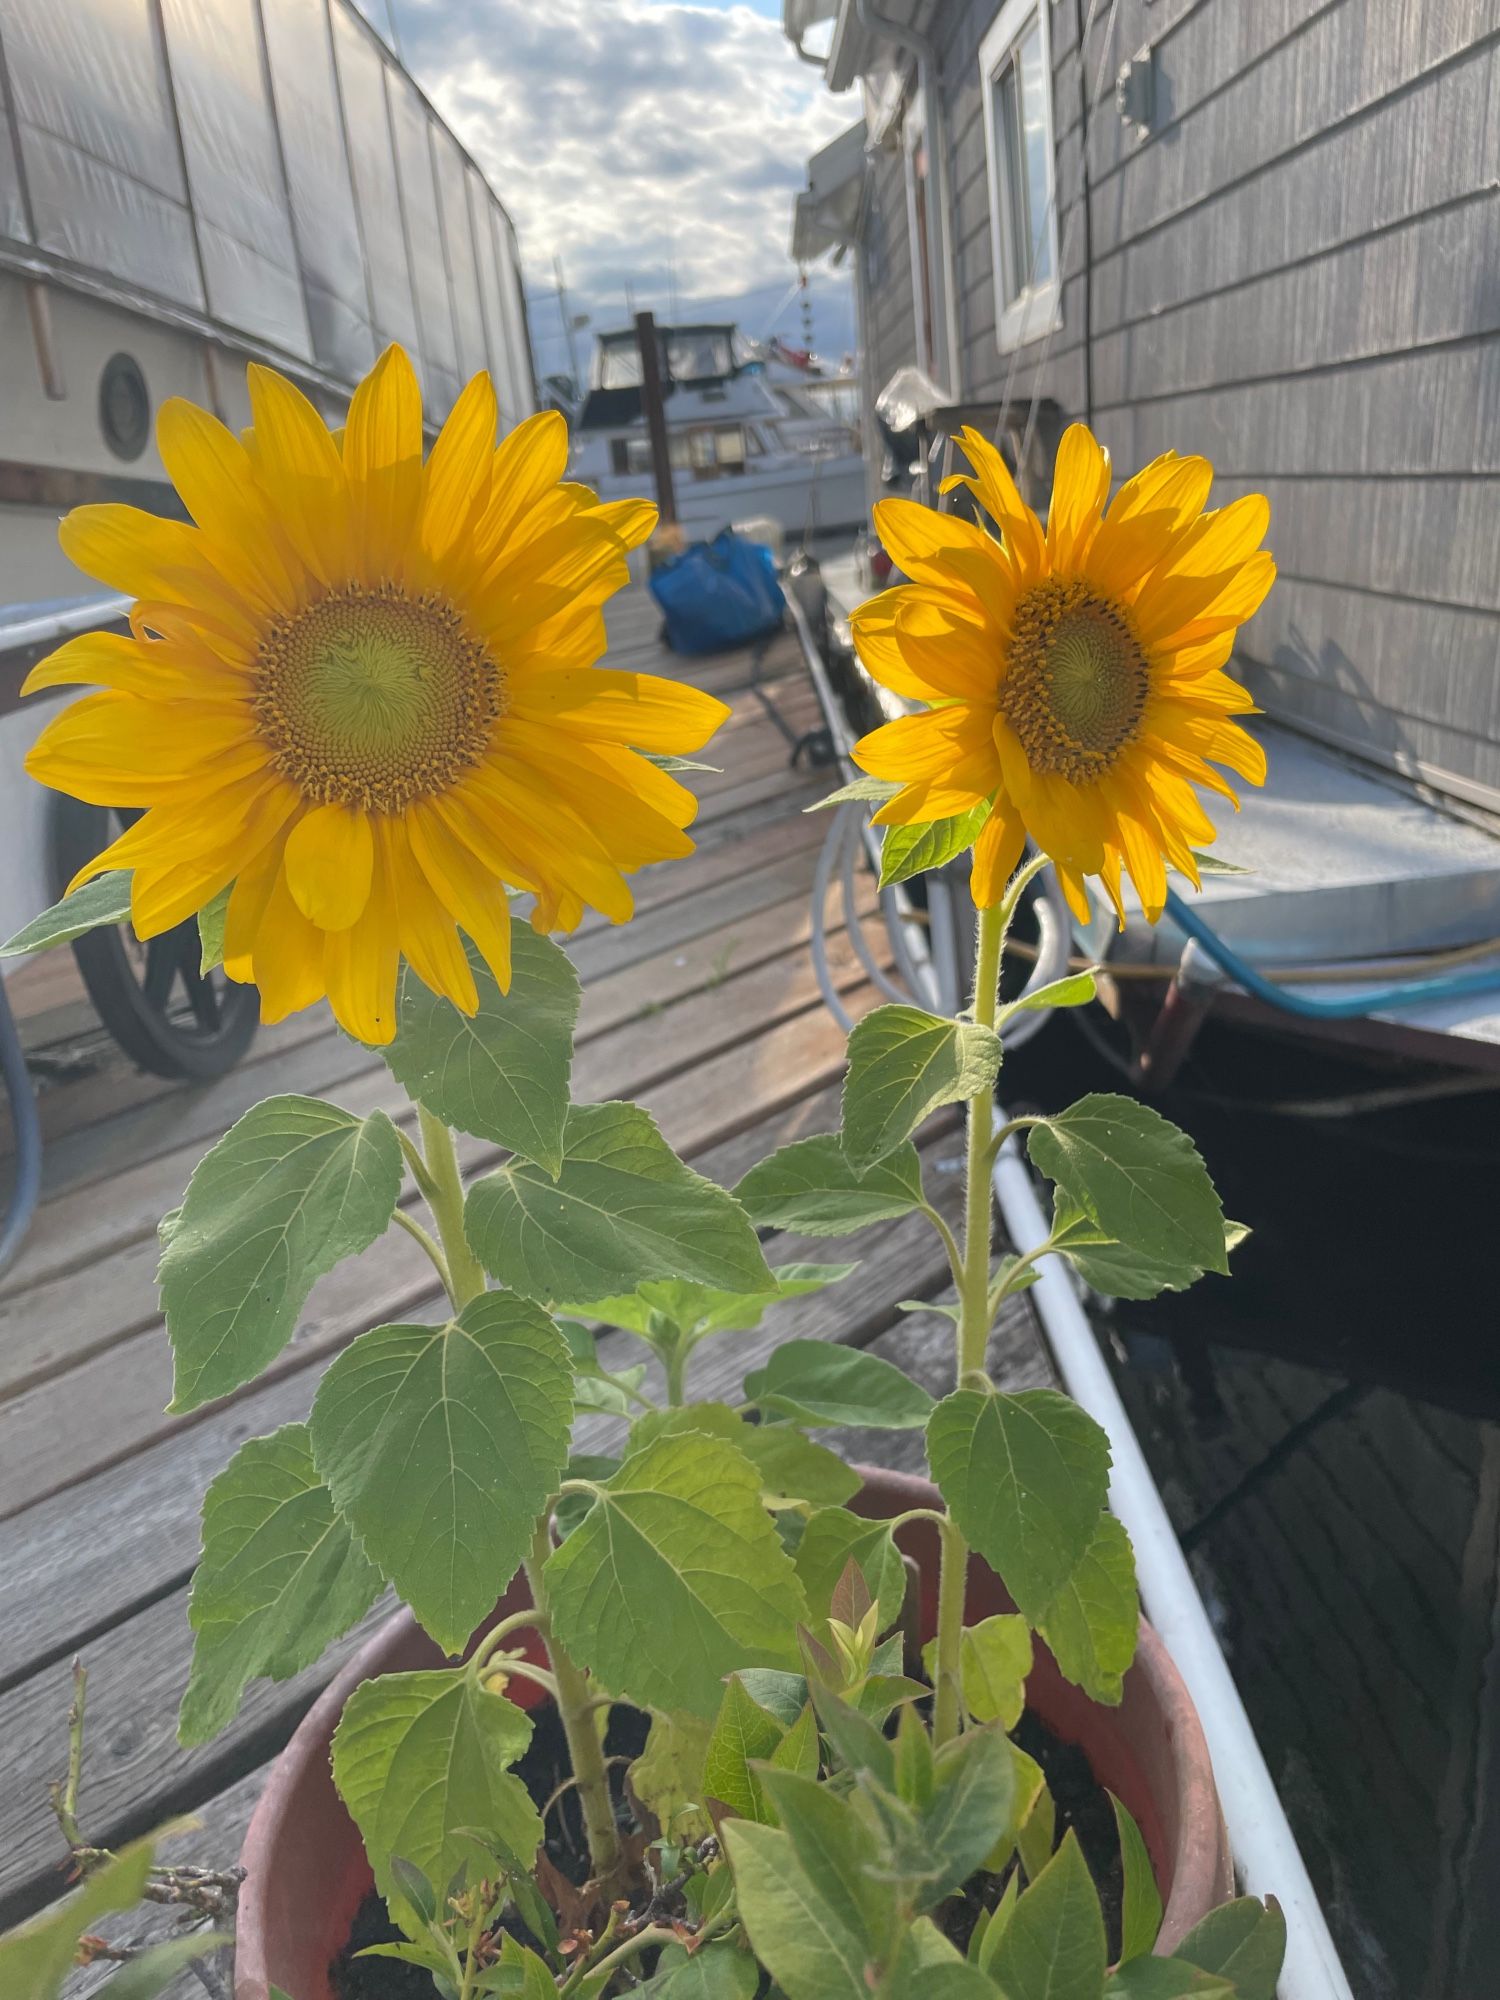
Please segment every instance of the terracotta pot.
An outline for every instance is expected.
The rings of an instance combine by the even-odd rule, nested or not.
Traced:
[[[359,1837],[334,1790],[329,1761],[330,1741],[349,1695],[367,1677],[441,1665],[437,1649],[404,1611],[386,1624],[345,1668],[311,1709],[273,1768],[247,1832],[236,1936],[235,2000],[266,2000],[273,1985],[296,2000],[333,2000],[327,1971],[344,1944],[372,1879]],[[1028,1704],[1055,1735],[1083,1749],[1098,1780],[1124,1800],[1142,1827],[1166,1908],[1158,1950],[1169,1951],[1207,1912],[1234,1893],[1229,1853],[1205,1739],[1190,1697],[1157,1635],[1143,1621],[1138,1652],[1117,1709],[1094,1704],[1064,1680],[1041,1647],[1028,1686]],[[925,1479],[864,1467],[865,1486],[852,1507],[873,1519],[936,1503],[937,1493]],[[922,1626],[929,1635],[935,1622],[937,1561],[936,1531],[918,1524],[900,1537],[922,1574]],[[968,1614],[974,1619],[1015,1608],[992,1572],[975,1560],[969,1580]],[[496,1611],[500,1617],[528,1602],[520,1578]],[[526,1683],[516,1682],[517,1699],[540,1698]]]

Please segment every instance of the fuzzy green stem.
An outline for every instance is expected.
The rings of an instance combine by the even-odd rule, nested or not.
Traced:
[[[562,1724],[583,1815],[593,1875],[607,1884],[620,1872],[622,1857],[602,1746],[593,1717],[591,1691],[586,1677],[549,1633],[546,1642],[549,1664],[557,1685],[557,1711]],[[535,1606],[545,1617],[546,1595],[543,1570],[552,1548],[546,1516],[538,1525],[526,1571]]]
[[[486,1290],[486,1274],[468,1244],[463,1225],[464,1191],[452,1133],[446,1124],[419,1104],[418,1114],[426,1165],[431,1184],[427,1192],[451,1278],[449,1289],[456,1309],[460,1309]]]
[[[394,1221],[419,1243],[429,1258],[438,1274],[451,1304],[457,1305],[453,1295],[453,1283],[446,1259],[439,1245],[425,1228],[405,1210],[399,1207],[394,1212]]]
[[[673,1408],[680,1407],[686,1400],[685,1381],[688,1358],[688,1349],[684,1336],[680,1335],[665,1348],[663,1355],[667,1406]]]
[[[960,1318],[958,1346],[958,1376],[983,1370],[989,1326],[988,1291],[992,1229],[992,1198],[987,1154],[994,1123],[992,1090],[988,1085],[969,1099],[965,1192],[965,1230],[959,1294]],[[996,1010],[1000,962],[1008,916],[1005,902],[979,912],[972,1012],[976,1025],[992,1029]]]
[[[938,1748],[958,1734],[961,1718],[961,1664],[968,1556],[967,1542],[952,1522],[945,1519],[939,1532],[941,1544],[936,1639],[933,1678],[933,1737]]]
[[[551,1635],[542,1569],[551,1552],[550,1508],[539,1518],[526,1571],[536,1616],[530,1621],[544,1637],[550,1672],[556,1682],[558,1714],[563,1726],[581,1803],[594,1875],[607,1880],[619,1873],[621,1854],[601,1745],[589,1711],[590,1691],[587,1679]],[[452,1134],[445,1124],[419,1105],[418,1114],[427,1171],[432,1183],[428,1198],[452,1277],[450,1293],[458,1310],[486,1290],[485,1272],[470,1249],[463,1228],[463,1186]],[[487,1644],[499,1643],[493,1634]]]
[[[603,1957],[591,1963],[583,1961],[559,1990],[559,2000],[578,1989],[586,1978],[591,1982],[600,1976],[621,1968],[642,1951],[676,1942],[676,1932],[663,1926],[651,1926],[637,1933]]]
[[[993,1222],[991,1176],[994,1154],[994,1093],[988,1085],[969,1099],[965,1187],[965,1225],[961,1259],[956,1275],[960,1314],[956,1342],[956,1371],[958,1382],[984,1375],[993,1310],[990,1292]],[[961,1721],[961,1656],[968,1556],[966,1540],[950,1520],[942,1530],[934,1678],[933,1731],[938,1746],[956,1735]],[[1023,890],[1046,863],[1039,855],[1018,869],[997,905],[978,913],[971,1015],[977,1026],[994,1029],[998,1007],[1000,974],[1006,935]]]

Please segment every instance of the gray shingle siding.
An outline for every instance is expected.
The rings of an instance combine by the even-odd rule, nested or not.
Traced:
[[[1086,52],[1077,43],[1088,0],[1050,0],[1063,325],[1013,358],[997,348],[979,48],[999,0],[945,0],[932,19],[948,121],[963,396],[1048,396],[1070,417],[1087,414],[1124,470],[1171,446],[1212,458],[1226,498],[1255,487],[1270,493],[1281,581],[1244,636],[1239,667],[1268,708],[1467,795],[1500,794],[1500,0],[1120,0],[1111,44],[1101,0]],[[875,158],[870,372],[877,390],[916,350],[903,163],[898,140]],[[1148,42],[1156,48],[1157,120],[1144,142],[1123,126],[1112,101],[1117,66]],[[1084,153],[1080,77],[1097,96],[1088,123],[1088,231],[1080,207]]]

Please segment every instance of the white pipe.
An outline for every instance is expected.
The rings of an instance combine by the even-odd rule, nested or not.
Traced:
[[[1286,1916],[1288,1933],[1285,1962],[1278,1990],[1283,2000],[1354,2000],[1317,1897],[1232,1676],[1155,1483],[1063,1259],[1051,1254],[1040,1261],[1038,1281],[1032,1292],[1048,1345],[1066,1390],[1108,1433],[1113,1463],[1108,1500],[1133,1543],[1143,1605],[1189,1689],[1204,1728],[1238,1873],[1246,1894],[1276,1896]],[[1022,1155],[1012,1139],[1002,1150],[993,1173],[994,1191],[1011,1245],[1023,1255],[1045,1240],[1049,1230]]]

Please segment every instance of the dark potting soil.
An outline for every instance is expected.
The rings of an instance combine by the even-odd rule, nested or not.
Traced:
[[[1058,1739],[1028,1711],[1013,1733],[1014,1739],[1042,1768],[1056,1806],[1058,1840],[1069,1827],[1075,1832],[1100,1894],[1112,1962],[1119,1952],[1123,1884],[1116,1827],[1108,1793],[1097,1783],[1083,1751]],[[391,1922],[383,1899],[372,1889],[357,1913],[347,1945],[329,1969],[336,2000],[435,2000],[436,1988],[426,1971],[385,1958],[359,1959],[354,1955],[371,1944],[399,1941],[401,1934]],[[566,1746],[554,1709],[547,1706],[533,1712],[536,1726],[528,1753],[515,1768],[541,1810],[568,1774]],[[587,1864],[581,1821],[570,1794],[547,1816],[545,1852],[561,1873],[577,1884],[586,1878]],[[963,1950],[981,1910],[994,1907],[1005,1887],[1006,1875],[976,1875],[949,1907],[945,1928],[956,1945]],[[650,1718],[619,1707],[613,1711],[605,1752],[634,1758],[644,1746]],[[617,1814],[623,1829],[634,1830],[636,1823],[617,1780],[621,1766],[615,1765]]]

